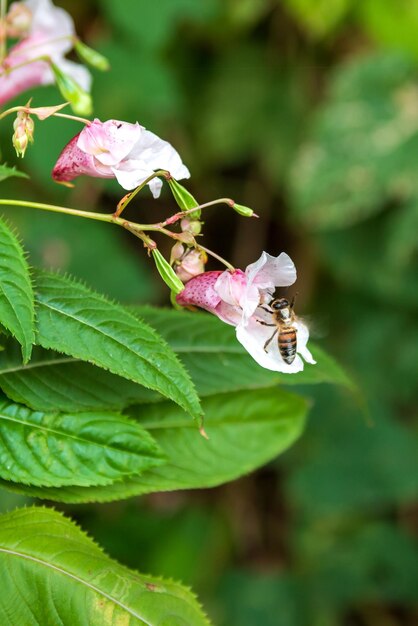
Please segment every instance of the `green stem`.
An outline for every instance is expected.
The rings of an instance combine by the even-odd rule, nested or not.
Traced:
[[[6,48],[6,19],[7,0],[0,0],[0,64],[6,56],[7,49]]]
[[[164,228],[161,224],[142,224],[128,221],[113,214],[108,214],[92,212],[54,205],[22,200],[4,199],[0,199],[0,205],[9,206],[17,206],[37,209],[80,217],[108,223],[114,223],[128,230],[143,241],[146,247],[152,250],[156,247],[155,242],[146,235],[144,231],[155,232],[167,235],[171,238],[178,239],[181,234],[174,233],[169,230]],[[235,268],[226,260],[214,252],[199,244],[198,247],[214,258],[218,260],[230,270],[235,272]]]
[[[92,212],[54,205],[22,200],[4,199],[0,199],[0,205],[11,206],[18,206],[32,208],[81,217],[98,221],[116,224],[125,228],[136,234],[144,231],[157,232],[164,234],[172,238],[178,239],[178,235],[162,227],[158,224],[142,224],[129,221],[123,218],[117,217],[113,214],[108,214]]]
[[[32,107],[19,105],[11,108],[7,110],[0,114],[0,120],[4,118],[10,114],[21,111],[24,111],[29,113],[31,109],[41,108],[39,107]],[[84,124],[91,124],[91,120],[77,116],[74,116],[69,114],[57,113],[52,114],[53,117],[59,117],[76,121],[78,121]]]
[[[235,270],[234,266],[217,254],[205,247],[200,244],[198,244],[198,248],[202,249],[204,251],[211,256],[219,261],[223,264],[231,271],[235,271]]]
[[[12,73],[14,71],[21,68],[33,63],[41,61],[48,63],[50,62],[50,58],[48,56],[42,55],[41,56],[33,58],[18,64],[11,67],[6,68],[0,73],[0,77],[2,75],[8,75]]]
[[[165,170],[158,170],[145,179],[139,186],[129,193],[118,203],[116,212],[114,214],[115,217],[118,217],[128,205],[143,188],[152,180],[157,177],[162,176],[166,178],[170,177],[170,173]]]

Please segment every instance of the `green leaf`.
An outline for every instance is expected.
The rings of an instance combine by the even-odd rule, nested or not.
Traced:
[[[130,626],[210,626],[192,592],[177,583],[142,575],[119,564],[104,554],[102,550],[73,523],[56,511],[37,507],[30,507],[0,516],[0,566],[2,573],[2,583],[0,591],[0,624],[40,625],[103,626],[107,624]]]
[[[32,287],[29,272],[29,267],[26,261],[24,252],[17,238],[11,231],[4,221],[0,220],[0,323],[15,336],[21,345],[23,359],[26,363],[30,358],[34,336],[34,307]]]
[[[301,384],[312,384],[324,382],[339,384],[350,388],[354,385],[339,365],[319,347],[308,343],[317,361],[316,365],[305,364],[304,370],[296,374],[287,374],[275,372],[260,367],[237,341],[233,327],[225,324],[212,315],[206,313],[178,311],[148,307],[137,307],[135,310],[162,335],[181,359],[190,373],[200,396],[246,389],[254,389],[273,386],[279,383],[288,385]]]
[[[128,475],[139,474],[145,470],[164,462],[160,450],[150,435],[138,424],[122,416],[105,413],[85,413],[67,414],[34,412],[25,407],[0,400],[0,476],[4,479],[36,486],[89,485],[107,485]]]
[[[30,178],[29,177],[26,173],[16,170],[15,167],[10,167],[4,164],[0,164],[0,182],[10,177]]]
[[[368,57],[358,57],[337,69],[329,88],[327,99],[318,112],[311,134],[293,165],[290,181],[294,209],[299,218],[312,229],[323,230],[342,228],[361,222],[382,211],[389,203],[406,204],[418,196],[418,184],[416,174],[416,156],[418,148],[418,128],[414,110],[417,72],[414,62],[396,54],[375,54]]]
[[[124,498],[134,495],[169,490],[210,487],[225,483],[245,474],[266,463],[288,448],[300,435],[304,426],[308,403],[302,398],[279,388],[213,396],[204,400],[203,405],[205,412],[205,428],[210,440],[203,438],[184,413],[171,403],[138,406],[131,409],[130,414],[145,428],[150,431],[167,458],[167,464],[144,472],[139,478],[131,477],[107,487],[42,489],[2,482],[2,486],[33,496],[67,502],[108,501]]]
[[[23,365],[15,342],[9,339],[4,341],[4,350],[0,352],[0,387],[9,398],[16,402],[22,403],[35,410],[48,411],[60,411],[119,410],[131,404],[156,401],[162,399],[160,395],[140,385],[90,364],[62,354],[35,346],[31,360],[27,367]]]
[[[266,388],[282,384],[286,385],[328,383],[341,385],[353,390],[355,386],[338,364],[319,347],[309,344],[318,363],[314,366],[307,364],[303,372],[293,375],[288,375],[269,371],[258,366],[237,341],[234,330],[208,314],[142,307],[137,309],[143,319],[154,326],[168,342],[188,369],[201,397],[234,391]],[[9,339],[0,355],[0,386],[11,399],[39,410],[83,411],[93,409],[120,409],[133,404],[158,401],[162,397],[147,389],[94,366],[63,355],[35,347],[31,362],[26,367],[20,362],[14,342]]]
[[[52,349],[93,364],[154,390],[176,402],[192,415],[196,417],[201,415],[199,401],[192,383],[185,370],[167,344],[148,326],[122,307],[93,292],[79,283],[65,277],[45,272],[38,273],[36,297],[38,326],[36,342],[44,348]]]

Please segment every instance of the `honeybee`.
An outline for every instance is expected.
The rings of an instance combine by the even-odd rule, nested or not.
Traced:
[[[297,319],[293,309],[295,300],[294,296],[291,301],[285,298],[279,298],[272,301],[269,307],[261,306],[262,309],[272,314],[272,324],[259,320],[261,324],[268,326],[276,327],[271,337],[264,343],[264,350],[268,353],[268,347],[277,334],[278,336],[278,346],[280,354],[286,364],[292,364],[296,356],[297,348],[297,330],[294,325]]]

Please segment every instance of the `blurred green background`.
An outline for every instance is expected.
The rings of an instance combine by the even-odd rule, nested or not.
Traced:
[[[353,398],[327,386],[302,390],[313,400],[308,430],[290,452],[257,473],[221,488],[200,492],[161,494],[112,504],[63,507],[117,559],[141,570],[180,579],[194,588],[217,626],[411,626],[417,623],[417,523],[418,451],[413,392],[417,377],[417,354],[418,106],[418,0],[96,0],[57,1],[73,15],[79,35],[110,58],[112,72],[94,76],[93,92],[97,117],[138,121],[174,144],[193,173],[188,188],[202,202],[226,195],[254,208],[261,220],[244,220],[221,206],[205,213],[206,245],[243,267],[257,259],[263,248],[272,254],[288,251],[299,269],[297,312],[311,319],[312,333],[346,367],[361,388],[369,409],[366,419]],[[62,268],[84,278],[89,284],[123,301],[167,304],[167,296],[137,240],[109,226],[57,215],[13,209],[4,212],[18,228],[34,264]],[[62,147],[80,128],[74,123],[50,120],[36,126],[36,141],[21,166],[31,174],[31,181],[12,180],[2,184],[5,196],[54,201],[81,208],[111,211],[123,193],[112,181],[80,179],[73,191],[52,184],[49,173]],[[129,212],[145,221],[168,216],[174,207],[167,192],[155,202],[147,191]],[[0,132],[3,157],[11,164],[16,161],[10,147],[11,125],[3,121]],[[51,88],[35,91],[35,105],[60,102],[57,92]],[[22,498],[1,492],[3,511],[23,502]]]

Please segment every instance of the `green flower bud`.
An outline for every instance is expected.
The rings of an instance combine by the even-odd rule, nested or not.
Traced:
[[[110,64],[106,57],[101,54],[88,46],[82,42],[78,39],[76,39],[74,47],[80,59],[84,61],[91,66],[97,69],[102,71],[106,71],[110,69]]]
[[[234,203],[233,205],[231,204],[232,208],[238,213],[243,216],[248,217],[258,217],[251,208],[241,205]]]
[[[69,101],[74,111],[75,112],[80,115],[90,115],[92,112],[92,100],[90,94],[83,90],[78,83],[66,74],[64,74],[58,66],[51,62],[51,68],[55,77],[57,86],[65,100]]]

